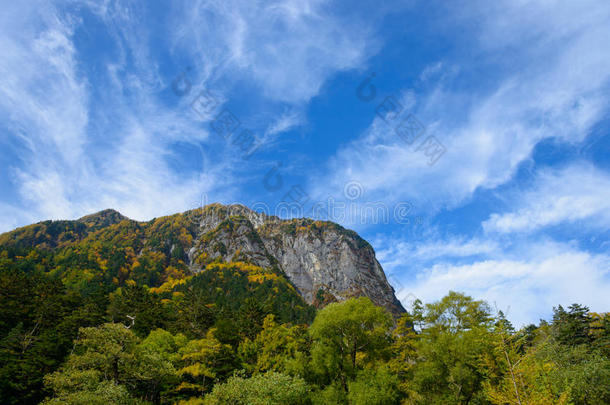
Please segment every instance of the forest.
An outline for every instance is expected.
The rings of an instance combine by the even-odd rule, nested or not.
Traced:
[[[181,216],[161,218],[145,224],[122,220],[115,224],[99,223],[99,218],[89,221],[49,221],[0,235],[0,396],[3,404],[467,404],[610,404],[610,314],[593,312],[580,304],[554,307],[552,319],[516,329],[502,312],[494,310],[489,304],[458,292],[449,292],[440,301],[424,303],[418,300],[397,318],[365,297],[355,297],[339,302],[305,302],[279,268],[264,269],[245,262],[202,261],[204,270],[192,275],[185,264],[185,249],[191,242],[193,232]]]
[[[330,304],[314,313],[282,310],[294,303],[286,300],[277,308],[250,295],[232,309],[193,285],[168,303],[148,288],[128,285],[107,296],[93,293],[85,297],[66,290],[64,286],[41,275],[26,274],[19,270],[3,270],[0,274],[0,295],[3,307],[0,323],[0,394],[4,403],[85,404],[169,404],[604,404],[610,402],[610,316],[590,313],[585,306],[555,307],[552,321],[515,330],[502,313],[493,314],[488,304],[452,291],[440,301],[426,304],[416,301],[412,309],[396,320],[365,297]]]

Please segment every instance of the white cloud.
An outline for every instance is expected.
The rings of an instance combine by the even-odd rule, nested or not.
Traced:
[[[606,311],[608,306],[607,292],[610,287],[610,257],[603,255],[596,255],[564,248],[550,252],[542,252],[540,256],[530,261],[521,259],[490,260],[464,265],[439,264],[420,272],[415,282],[406,284],[405,288],[425,301],[438,300],[450,290],[462,291],[478,299],[483,299],[495,305],[509,315],[509,319],[519,326],[537,322],[540,316],[550,316],[552,307],[559,305],[568,305],[576,302],[589,306],[592,311]]]
[[[36,217],[32,213],[27,210],[8,204],[0,202],[0,212],[4,213],[0,217],[0,233],[17,227],[24,224],[36,222]]]
[[[225,92],[236,83],[258,87],[271,108],[285,111],[266,128],[263,138],[270,143],[280,134],[304,123],[304,102],[318,94],[323,83],[336,72],[360,66],[370,52],[370,33],[365,26],[351,25],[333,14],[325,2],[313,0],[305,2],[286,1],[266,2],[233,1],[229,2],[204,1],[179,3],[151,29],[147,2],[82,2],[78,8],[65,8],[63,3],[41,2],[5,6],[0,19],[0,47],[4,50],[0,63],[0,131],[19,152],[6,170],[20,199],[18,210],[27,210],[37,219],[75,218],[99,209],[112,207],[138,220],[188,209],[203,201],[233,201],[236,188],[246,177],[232,175],[244,165],[236,164],[235,149],[218,147],[219,139],[211,139],[201,121],[190,109],[191,97],[176,99],[177,107],[170,106],[160,93],[171,85],[161,73],[158,57],[159,37],[174,45],[170,52],[190,65],[191,95],[195,95],[204,87],[213,90],[220,105],[225,101]],[[74,37],[84,27],[78,11],[87,7],[104,33],[93,54],[89,48],[79,49]],[[0,216],[0,231],[14,224],[8,208]],[[189,156],[176,156],[173,147],[177,144],[193,149]],[[177,170],[171,165],[177,162],[188,170]]]
[[[463,44],[475,58],[464,61],[442,61],[443,65],[433,65],[436,70],[459,63],[459,72],[472,73],[485,66],[486,79],[496,78],[495,82],[480,87],[476,82],[467,90],[453,90],[442,80],[436,87],[420,94],[409,91],[397,96],[407,112],[414,112],[428,130],[410,147],[394,131],[395,123],[389,125],[377,116],[362,136],[342,149],[330,160],[327,170],[333,174],[327,185],[315,184],[313,194],[323,195],[349,180],[356,180],[363,184],[370,199],[407,200],[419,207],[434,210],[444,207],[452,208],[469,199],[478,188],[492,189],[510,180],[519,164],[530,157],[534,147],[542,140],[553,138],[563,142],[578,143],[586,137],[593,125],[603,118],[609,102],[610,76],[610,54],[604,50],[610,33],[610,6],[604,1],[571,4],[568,12],[551,2],[503,2],[483,14],[474,7],[459,10],[458,28],[474,27],[477,41]],[[448,150],[433,166],[429,166],[427,157],[416,148],[429,135],[435,135]],[[502,27],[509,27],[506,37],[496,42],[488,38],[502,37]],[[530,24],[530,10],[540,24]],[[510,51],[511,59],[503,57]],[[449,17],[441,23],[451,23]],[[457,75],[454,82],[465,76]]]
[[[576,302],[589,306],[592,311],[606,311],[608,303],[607,292],[610,287],[610,256],[603,254],[594,254],[579,250],[571,245],[542,240],[528,241],[513,248],[500,248],[495,242],[472,240],[448,240],[446,244],[441,241],[419,243],[402,241],[386,241],[378,256],[397,292],[397,296],[406,306],[417,297],[426,303],[440,299],[450,291],[463,292],[477,299],[482,299],[508,314],[508,318],[518,327],[529,323],[536,323],[541,318],[549,318],[552,314],[552,308],[560,304],[565,306]],[[458,263],[456,257],[467,258]]]
[[[360,67],[374,48],[374,42],[369,28],[363,24],[356,24],[341,20],[338,16],[332,14],[327,1],[319,0],[296,1],[290,0],[260,1],[247,1],[233,0],[220,2],[200,0],[194,3],[188,2],[175,17],[174,44],[192,54],[193,59],[203,64],[204,78],[210,77],[218,66],[234,75],[247,77],[255,82],[265,96],[273,100],[295,103],[306,102],[318,93],[326,80],[336,72]]]
[[[83,57],[75,47],[73,37],[81,22],[76,18],[53,7],[51,3],[42,2],[25,5],[6,6],[2,15],[0,42],[4,54],[0,62],[0,115],[3,119],[2,135],[20,141],[12,167],[6,169],[21,201],[1,211],[0,231],[41,219],[76,218],[100,209],[112,207],[135,219],[142,220],[191,208],[201,201],[203,193],[208,193],[221,183],[217,174],[226,168],[223,161],[203,172],[178,173],[169,166],[168,159],[173,142],[181,142],[192,146],[194,160],[201,159],[200,144],[208,135],[189,114],[187,109],[170,109],[157,100],[155,93],[160,85],[154,61],[147,53],[147,41],[129,20],[133,14],[126,8],[98,10],[119,51],[119,58],[112,63],[96,66],[95,89],[83,69]],[[129,66],[125,54],[134,55],[135,65]],[[219,200],[231,192],[228,186],[226,193],[214,193]],[[196,169],[201,162],[194,161],[190,164]],[[94,99],[92,94],[101,95],[101,99]],[[31,214],[16,216],[14,212]]]
[[[75,68],[75,50],[71,40],[72,28],[70,22],[62,22],[48,5],[29,3],[26,5],[14,5],[5,7],[1,23],[3,34],[0,38],[0,46],[3,50],[3,57],[0,63],[0,115],[5,119],[6,131],[20,135],[28,141],[30,147],[49,152],[57,153],[66,164],[73,164],[81,152],[84,140],[82,134],[88,122],[86,82],[81,79]],[[37,137],[41,132],[45,135]]]
[[[264,137],[268,141],[272,140],[275,136],[292,129],[300,125],[305,121],[301,113],[297,111],[290,111],[284,113],[281,115],[271,123],[265,132]]]
[[[386,238],[378,237],[373,244],[381,246],[381,249],[377,251],[377,256],[380,261],[384,263],[384,269],[389,273],[399,272],[405,263],[417,264],[426,263],[453,258],[467,258],[477,256],[495,254],[501,251],[498,243],[490,239],[468,239],[461,237],[451,237],[445,240],[436,237],[424,239],[423,241],[413,240],[389,240]]]
[[[87,83],[80,76],[76,68],[75,50],[71,40],[74,23],[59,18],[52,6],[45,3],[29,3],[25,5],[6,5],[1,23],[0,46],[3,50],[3,57],[0,61],[0,115],[3,119],[3,131],[7,137],[15,136],[22,141],[26,153],[19,157],[24,168],[9,170],[15,180],[22,184],[21,195],[27,199],[36,194],[35,203],[39,204],[41,213],[49,215],[67,213],[62,181],[54,171],[60,165],[68,172],[87,169],[78,167],[86,140],[85,133],[89,118],[88,107]]]
[[[552,171],[548,170],[539,173],[531,189],[522,193],[518,192],[508,198],[512,209],[505,213],[494,213],[483,224],[485,230],[489,232],[511,233],[516,232],[530,232],[538,230],[544,227],[567,223],[571,224],[578,223],[594,229],[607,229],[610,225],[610,175],[591,166],[582,164],[570,166],[561,170]]]

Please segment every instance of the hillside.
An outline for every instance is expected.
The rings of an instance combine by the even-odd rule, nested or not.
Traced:
[[[14,261],[20,257],[19,266],[32,266],[60,278],[67,285],[79,290],[91,289],[93,285],[102,285],[110,288],[123,286],[130,281],[163,291],[172,290],[174,284],[205,271],[211,264],[230,263],[242,263],[259,267],[259,272],[274,274],[283,282],[294,287],[307,303],[315,306],[356,296],[365,296],[396,315],[404,312],[375,257],[372,247],[355,233],[333,223],[303,219],[283,220],[255,212],[243,206],[227,206],[213,204],[200,209],[143,222],[133,221],[112,210],[107,210],[72,221],[47,221],[24,227],[0,236],[0,247],[4,258]]]
[[[500,311],[497,315],[488,304],[452,290],[439,301],[425,304],[417,299],[408,313],[397,303],[369,244],[352,232],[332,223],[302,219],[286,221],[262,215],[241,206],[211,205],[198,210],[137,223],[110,209],[72,221],[46,221],[0,235],[0,396],[3,404],[193,404],[288,405],[341,404],[345,405],[428,404],[603,404],[610,400],[610,316],[577,304],[553,309],[553,320],[516,330]]]

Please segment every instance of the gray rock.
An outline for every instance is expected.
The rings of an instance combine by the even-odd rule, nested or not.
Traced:
[[[214,204],[203,208],[196,212],[188,212],[198,227],[197,236],[188,254],[191,269],[195,272],[201,271],[205,264],[214,260],[233,261],[242,261],[284,272],[308,303],[313,304],[320,295],[331,296],[336,300],[344,300],[350,297],[367,296],[376,304],[384,307],[397,316],[405,310],[396,298],[375,255],[373,248],[355,233],[331,222],[302,219],[285,220],[255,212],[241,205],[225,206]]]

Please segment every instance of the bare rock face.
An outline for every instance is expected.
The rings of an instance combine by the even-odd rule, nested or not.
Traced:
[[[367,296],[376,304],[384,307],[396,315],[404,311],[375,256],[373,248],[355,233],[331,222],[306,219],[285,220],[255,212],[243,206],[223,206],[215,204],[194,212],[187,212],[199,226],[198,236],[188,254],[192,271],[198,272],[209,262],[220,259],[224,261],[244,261],[263,267],[276,269],[285,273],[307,302],[311,304],[323,301],[342,300],[352,297]]]
[[[202,269],[201,265],[219,259],[223,261],[232,262],[241,261],[251,263],[261,267],[268,268],[274,267],[277,262],[268,252],[263,242],[257,233],[252,223],[246,218],[242,216],[233,216],[216,224],[211,230],[200,234],[195,243],[188,253],[189,259],[195,266],[191,265],[191,269],[196,272]]]

